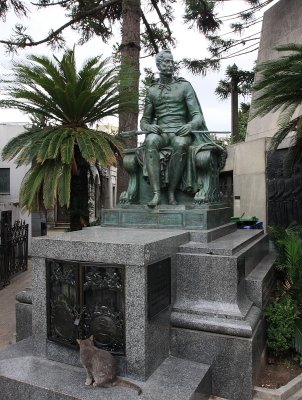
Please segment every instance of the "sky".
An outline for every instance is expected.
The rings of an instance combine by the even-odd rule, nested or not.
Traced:
[[[180,71],[179,75],[190,81],[198,96],[208,127],[209,131],[231,131],[231,125],[230,100],[222,101],[214,93],[220,79],[224,79],[225,70],[227,66],[236,63],[239,69],[249,70],[254,67],[257,56],[257,51],[242,56],[222,61],[220,72],[208,72],[205,76],[199,75],[195,76],[184,69]],[[172,26],[172,30],[176,39],[176,48],[171,50],[176,61],[182,58],[205,58],[208,54],[207,50],[208,42],[195,28],[189,30],[182,22],[182,13],[180,8],[176,6],[175,11],[176,18]],[[52,28],[58,27],[66,21],[62,9],[55,7],[50,7],[44,10],[36,11],[28,18],[22,19],[21,23],[29,27],[29,31],[33,38],[37,40],[47,35],[48,31]],[[97,54],[102,54],[109,58],[112,52],[112,45],[120,40],[119,29],[116,27],[114,37],[108,44],[104,44],[100,38],[94,38],[82,46],[76,46],[77,63],[81,65],[84,60]],[[0,44],[0,76],[9,73],[13,60],[20,61],[24,60],[27,54],[54,55],[60,56],[60,52],[54,53],[47,45],[42,45],[28,49],[21,50],[14,56],[7,54],[4,47]],[[28,122],[27,116],[15,110],[6,110],[0,109],[0,123]],[[224,16],[232,14],[246,8],[246,3],[242,0],[227,1],[219,7],[219,15]],[[0,38],[7,39],[11,34],[12,28],[19,19],[11,12],[5,22],[0,21]],[[71,48],[76,44],[78,37],[77,33],[68,28],[64,36],[67,40],[67,46]],[[145,67],[149,67],[155,72],[157,71],[154,58],[141,58],[141,71]],[[248,34],[261,32],[261,23],[257,23],[254,27],[248,30]],[[118,119],[110,119],[102,122],[118,125]],[[230,30],[227,22],[222,33],[227,34]],[[142,0],[142,6],[147,13],[147,0]],[[274,4],[279,0],[274,0],[269,7]]]

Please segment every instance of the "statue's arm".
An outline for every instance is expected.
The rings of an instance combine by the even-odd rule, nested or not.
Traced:
[[[153,104],[150,98],[150,95],[148,90],[145,100],[144,110],[143,115],[140,122],[140,128],[142,131],[146,131],[150,133],[153,133],[160,134],[162,130],[159,126],[152,123],[154,119],[155,112]]]

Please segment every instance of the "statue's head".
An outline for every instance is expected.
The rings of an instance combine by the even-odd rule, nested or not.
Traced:
[[[172,75],[174,71],[174,62],[172,54],[170,50],[163,50],[157,54],[155,58],[157,67],[160,73],[167,75]]]

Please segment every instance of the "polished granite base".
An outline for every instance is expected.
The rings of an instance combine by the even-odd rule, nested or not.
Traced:
[[[86,374],[84,368],[70,365],[34,356],[33,354],[32,337],[18,343],[0,351],[0,398],[4,400],[119,400],[132,400],[138,398],[137,393],[131,389],[122,387],[104,388],[84,385]],[[207,400],[211,392],[211,383],[210,366],[174,357],[168,357],[146,382],[130,380],[142,388],[141,400]]]

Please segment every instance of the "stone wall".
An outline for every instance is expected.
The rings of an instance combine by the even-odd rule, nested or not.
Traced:
[[[279,113],[275,112],[263,117],[258,117],[250,121],[248,125],[246,142],[235,145],[228,146],[228,158],[224,171],[233,171],[234,193],[234,215],[256,216],[266,225],[268,221],[267,210],[268,203],[266,171],[267,159],[266,155],[269,148],[271,138],[278,129],[278,119]],[[296,43],[301,43],[302,25],[302,0],[281,0],[266,11],[264,15],[257,64],[276,58],[279,53],[273,48],[281,44]],[[279,148],[287,148],[291,141],[287,138]],[[253,109],[253,96],[252,98],[251,109]]]
[[[259,64],[272,59],[277,58],[279,53],[273,49],[277,46],[292,43],[301,43],[302,29],[302,4],[301,0],[281,0],[264,13],[260,45],[257,60],[257,64]],[[272,137],[278,128],[278,123],[279,111],[265,116],[255,118],[249,122],[248,126],[247,141],[249,141],[265,137]],[[251,111],[253,108],[253,98],[252,96]]]

